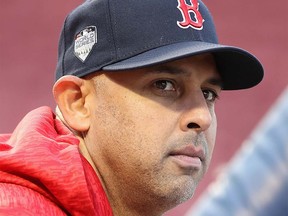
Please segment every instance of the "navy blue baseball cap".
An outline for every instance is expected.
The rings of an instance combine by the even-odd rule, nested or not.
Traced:
[[[263,67],[256,57],[244,50],[236,47],[219,44],[212,17],[208,9],[201,0],[147,0],[143,1],[137,0],[87,0],[68,15],[65,21],[59,41],[58,62],[56,70],[56,79],[68,74],[80,77],[99,71],[116,71],[127,70],[145,67],[204,53],[212,53],[215,59],[218,70],[222,78],[224,90],[246,89],[256,85],[263,79]]]

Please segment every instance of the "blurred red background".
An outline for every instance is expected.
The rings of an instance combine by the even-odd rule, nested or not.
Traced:
[[[263,64],[265,69],[265,77],[262,83],[254,89],[231,92],[223,92],[220,99],[217,103],[218,123],[218,130],[217,143],[210,169],[198,189],[193,199],[179,206],[166,215],[173,216],[183,215],[208,185],[215,177],[220,168],[227,162],[251,132],[261,118],[286,86],[288,78],[287,66],[288,56],[288,12],[288,1],[284,0],[273,1],[253,0],[248,1],[204,0],[212,13],[215,21],[219,38],[221,43],[242,47],[256,55]],[[51,91],[53,85],[57,54],[58,39],[63,21],[67,13],[83,1],[77,0],[51,0],[47,1],[31,0],[27,1],[15,0],[0,0],[0,122],[0,133],[10,133],[21,118],[29,111],[40,106],[47,105],[55,108]]]

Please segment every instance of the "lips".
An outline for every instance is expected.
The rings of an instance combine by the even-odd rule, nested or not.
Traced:
[[[202,165],[203,162],[205,158],[204,151],[201,145],[196,147],[193,145],[188,145],[186,146],[176,150],[172,151],[169,156],[171,156],[178,165],[184,168],[197,168],[199,169]]]

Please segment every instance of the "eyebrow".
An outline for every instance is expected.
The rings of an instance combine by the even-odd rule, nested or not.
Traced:
[[[175,67],[163,65],[159,66],[157,66],[152,69],[154,70],[149,70],[148,73],[160,74],[163,73],[174,75],[181,74],[188,76],[189,74],[189,72],[183,70]],[[223,88],[223,82],[221,78],[216,77],[212,77],[208,79],[205,82],[212,85],[217,86],[219,86],[222,90]]]
[[[206,81],[209,85],[210,84],[215,86],[219,86],[222,90],[224,86],[222,79],[218,78],[211,78]]]

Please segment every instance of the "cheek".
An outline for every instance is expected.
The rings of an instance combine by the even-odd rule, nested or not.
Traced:
[[[215,144],[216,139],[217,127],[217,119],[215,113],[213,112],[211,116],[212,116],[212,120],[213,119],[211,124],[207,131],[205,132],[208,146],[209,158],[211,159]]]
[[[127,166],[137,163],[152,163],[157,160],[165,149],[164,143],[166,138],[164,126],[165,126],[165,119],[162,114],[156,106],[140,98],[135,98],[132,100],[127,100],[127,98],[122,98],[121,101],[113,100],[116,103],[111,103],[108,101],[104,104],[98,105],[95,114],[94,127],[95,134],[94,139],[97,144],[94,151],[100,154],[105,159],[107,163],[117,163],[119,167],[124,165]],[[161,133],[159,133],[159,128],[161,128]]]

